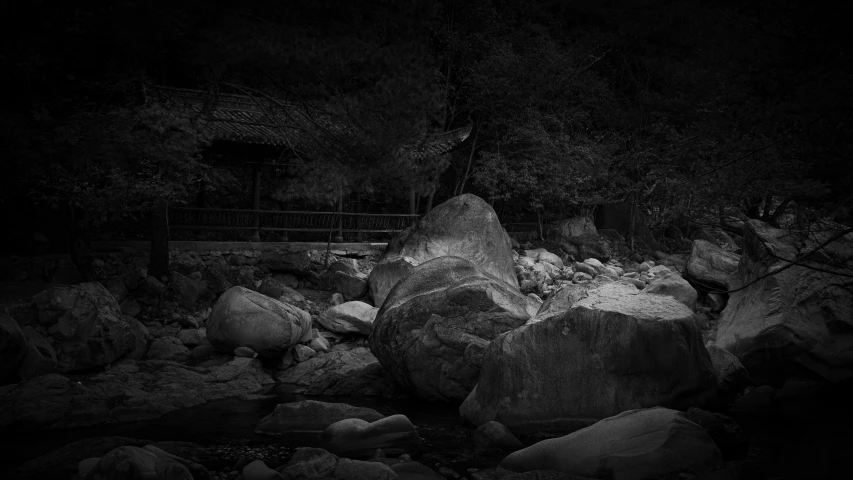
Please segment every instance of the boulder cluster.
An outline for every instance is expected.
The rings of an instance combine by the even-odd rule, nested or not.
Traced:
[[[510,239],[490,205],[472,194],[449,199],[393,239],[378,257],[317,252],[250,251],[224,254],[175,252],[170,278],[150,277],[141,264],[97,282],[50,285],[23,308],[0,314],[0,404],[0,426],[66,427],[141,420],[224,397],[257,398],[273,383],[291,395],[408,397],[457,405],[459,417],[474,428],[469,439],[475,452],[502,455],[499,466],[475,478],[569,478],[574,479],[733,478],[731,459],[744,458],[747,441],[737,422],[725,414],[789,412],[803,395],[817,395],[827,383],[853,378],[853,285],[848,277],[803,263],[822,259],[851,262],[853,239],[843,237],[802,263],[786,264],[823,237],[799,244],[783,231],[757,221],[745,221],[738,253],[709,233],[689,242],[689,250],[673,255],[651,250],[632,255],[617,231],[597,231],[588,218],[567,219],[548,228],[553,241],[540,248]],[[288,461],[252,457],[234,467],[231,477],[244,479],[440,479],[456,475],[412,460],[430,447],[407,416],[347,404],[309,400],[278,404],[254,429],[257,435],[278,437],[309,432],[321,443],[297,450]],[[176,478],[212,478],[195,456],[171,450],[169,445],[123,442],[105,444],[79,460],[78,477],[84,478]],[[531,433],[551,437],[530,442]]]

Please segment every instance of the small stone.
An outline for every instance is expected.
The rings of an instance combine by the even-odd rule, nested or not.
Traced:
[[[313,349],[306,345],[298,344],[293,347],[293,355],[294,359],[298,362],[302,362],[316,356],[317,352]]]

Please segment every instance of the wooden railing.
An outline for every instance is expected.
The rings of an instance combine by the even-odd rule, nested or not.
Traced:
[[[281,211],[238,209],[172,208],[169,211],[169,221],[171,229],[224,230],[253,230],[287,232],[327,232],[331,231],[345,233],[361,232],[368,233],[393,233],[401,231],[418,220],[419,215],[353,213],[297,211]]]

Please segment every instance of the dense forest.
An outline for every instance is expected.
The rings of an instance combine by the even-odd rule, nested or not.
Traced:
[[[202,184],[225,206],[245,208],[248,200],[238,177],[204,164],[205,134],[192,119],[138,102],[140,83],[262,95],[299,105],[309,119],[318,104],[350,126],[346,134],[308,125],[300,133],[311,140],[294,145],[289,154],[301,162],[295,174],[272,185],[267,197],[279,201],[297,200],[321,207],[342,196],[389,197],[422,213],[430,205],[461,192],[473,192],[490,201],[503,219],[548,221],[588,213],[594,205],[623,200],[646,210],[656,230],[690,221],[714,221],[731,215],[759,218],[776,225],[825,219],[851,222],[853,112],[851,43],[847,41],[851,2],[815,3],[791,1],[616,0],[603,2],[548,0],[346,0],[133,2],[122,1],[51,4],[42,1],[4,2],[2,63],[7,85],[0,114],[4,168],[0,197],[8,224],[25,222],[33,207],[83,211],[91,223],[191,201]],[[397,154],[412,138],[471,125],[471,135],[450,153],[427,159],[413,159]],[[94,127],[105,114],[132,118],[148,126],[123,135],[108,135]]]

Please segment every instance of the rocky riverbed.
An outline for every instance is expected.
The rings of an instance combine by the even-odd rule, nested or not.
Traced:
[[[62,282],[60,277],[29,291],[18,283],[1,296],[6,314],[0,314],[0,425],[3,429],[3,478],[124,478],[120,472],[135,471],[133,478],[324,479],[332,478],[477,479],[713,479],[826,478],[846,461],[851,400],[845,309],[850,299],[850,281],[797,266],[765,282],[760,275],[779,262],[766,249],[789,256],[797,254],[785,235],[760,223],[744,223],[744,237],[737,246],[710,235],[693,242],[689,253],[627,252],[616,233],[596,232],[582,219],[560,223],[551,242],[536,245],[513,243],[483,200],[466,194],[437,207],[415,227],[400,234],[381,255],[311,251],[174,253],[171,277],[148,276],[144,253],[108,254],[92,260],[97,282]],[[32,261],[30,270],[50,275],[49,264]],[[745,287],[731,297],[714,293],[738,285]],[[832,254],[851,257],[844,242]]]

